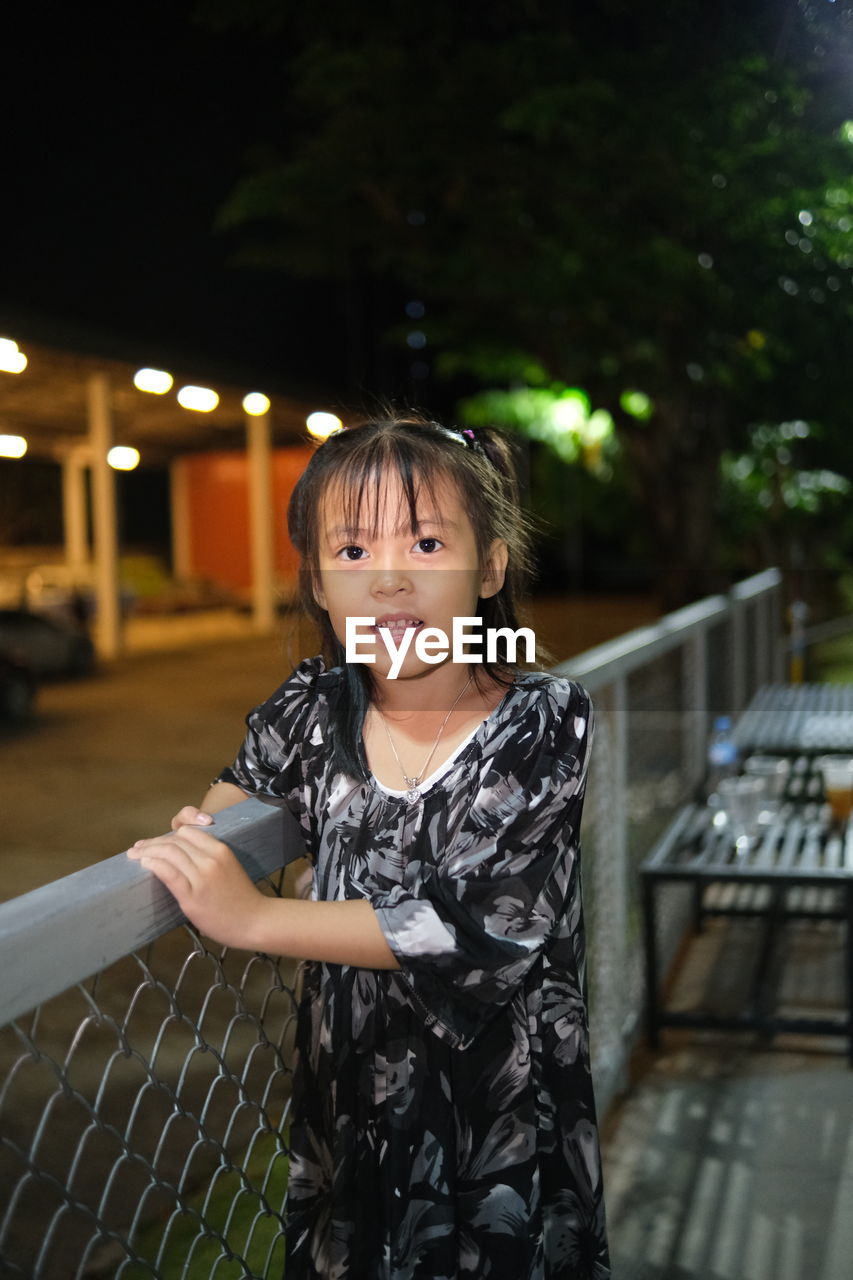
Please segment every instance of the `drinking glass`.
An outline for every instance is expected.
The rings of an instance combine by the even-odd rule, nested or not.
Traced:
[[[758,821],[763,824],[769,823],[774,818],[780,807],[790,771],[790,763],[787,759],[773,756],[753,756],[746,759],[743,766],[745,774],[763,779],[765,787],[762,807],[759,814]]]
[[[718,785],[717,792],[738,853],[745,852],[756,829],[766,793],[766,783],[764,778],[745,774],[722,779]]]
[[[828,755],[819,758],[816,762],[822,776],[825,796],[830,808],[831,819],[835,825],[845,825],[853,809],[853,756]]]

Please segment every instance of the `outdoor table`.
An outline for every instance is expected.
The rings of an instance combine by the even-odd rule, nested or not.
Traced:
[[[655,1047],[661,1026],[730,1029],[757,1029],[772,1033],[784,1032],[847,1035],[849,1058],[853,1062],[853,819],[841,831],[832,827],[822,796],[820,779],[813,772],[813,757],[801,756],[793,762],[788,789],[778,813],[746,849],[737,850],[715,807],[697,802],[683,807],[641,866],[648,1003],[648,1035]],[[708,1011],[672,1011],[660,1007],[657,944],[657,897],[661,884],[686,881],[693,885],[697,926],[707,914],[763,917],[766,926],[761,953],[756,968],[750,1005],[733,1017]],[[835,1017],[782,1015],[774,1010],[773,977],[781,923],[795,917],[842,920],[846,925],[844,960],[847,1010]],[[754,724],[769,724],[759,704]],[[740,886],[739,890],[708,892],[711,886]],[[778,750],[783,739],[777,734],[772,740]],[[767,737],[757,744],[765,752]]]
[[[853,684],[778,684],[761,687],[735,726],[734,738],[741,754],[761,752],[771,754],[853,752]]]

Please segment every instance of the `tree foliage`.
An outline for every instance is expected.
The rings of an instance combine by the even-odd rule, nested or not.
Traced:
[[[253,0],[207,0],[205,20],[262,27],[282,49],[282,110],[252,152],[249,170],[223,213],[223,225],[240,231],[245,257],[346,285],[353,297],[381,299],[373,316],[407,368],[415,345],[419,367],[456,386],[581,386],[613,419],[673,600],[707,589],[718,507],[717,466],[723,450],[748,444],[751,424],[804,418],[821,424],[830,443],[846,423],[845,345],[853,310],[853,136],[847,128],[851,5],[836,4],[604,0],[583,5],[548,0],[416,6],[381,0],[368,8],[332,2],[321,9]],[[625,410],[627,390],[646,396],[652,411],[644,417]],[[422,319],[406,321],[402,307],[413,298],[423,307]]]

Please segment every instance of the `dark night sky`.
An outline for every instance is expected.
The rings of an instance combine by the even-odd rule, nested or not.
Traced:
[[[185,0],[151,0],[136,6],[61,6],[34,4],[19,12],[5,33],[2,241],[4,247],[0,300],[4,325],[20,311],[93,330],[171,351],[229,361],[276,376],[282,389],[292,382],[335,386],[344,376],[343,336],[333,299],[314,285],[228,266],[236,241],[211,228],[218,208],[241,172],[247,145],[262,136],[281,76],[261,40],[242,34],[215,35],[192,22],[193,5]]]

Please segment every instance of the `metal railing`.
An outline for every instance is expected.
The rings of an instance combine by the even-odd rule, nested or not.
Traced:
[[[0,906],[0,1261],[5,1274],[48,1280],[105,1276],[133,1278],[281,1276],[284,1265],[283,1219],[296,976],[290,962],[226,951],[185,924],[170,893],[122,854]],[[603,1112],[621,1084],[644,1004],[636,866],[673,811],[702,775],[710,715],[740,711],[756,685],[782,677],[780,575],[771,570],[723,595],[701,602],[564,663],[555,670],[581,680],[594,696],[597,728],[584,828],[585,913],[589,931],[595,1088]],[[305,852],[298,826],[287,810],[251,799],[216,816],[215,832],[230,844],[253,879],[280,894],[284,867]],[[665,919],[664,955],[676,945],[689,913],[676,896]]]
[[[149,874],[121,854],[0,906],[0,1257],[3,1274],[54,1280],[82,1277],[235,1277],[283,1274],[283,1206],[287,1167],[286,1126],[292,1059],[290,1037],[295,1011],[294,968],[289,962],[229,951],[206,940],[185,923],[173,897]],[[216,816],[214,831],[231,845],[254,881],[280,893],[284,866],[305,852],[297,824],[286,810],[252,799]]]
[[[589,936],[589,967],[594,1076],[599,1109],[605,1110],[625,1083],[628,1060],[639,1033],[645,1001],[638,865],[679,808],[690,797],[704,776],[709,730],[717,714],[739,715],[759,685],[784,679],[786,644],[782,631],[782,575],[774,568],[736,585],[728,594],[707,598],[560,664],[554,671],[579,680],[591,693],[596,711],[596,731],[583,825],[584,912]],[[672,959],[690,921],[689,892],[673,885],[659,911],[659,952],[664,966]]]

